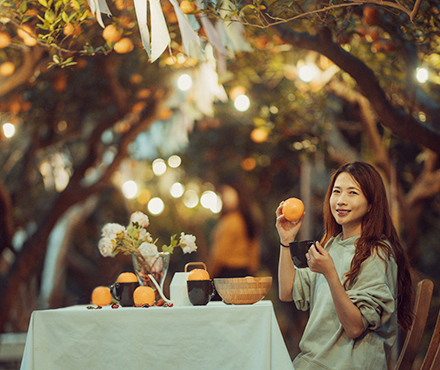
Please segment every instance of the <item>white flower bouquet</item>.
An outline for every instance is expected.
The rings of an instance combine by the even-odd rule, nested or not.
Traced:
[[[130,223],[127,227],[114,223],[109,223],[104,226],[102,230],[102,236],[99,242],[98,247],[101,254],[105,257],[114,257],[120,252],[133,255],[135,262],[144,268],[145,274],[142,279],[148,280],[147,275],[157,275],[162,269],[160,255],[164,253],[172,254],[175,248],[180,247],[184,253],[192,253],[198,249],[195,243],[196,239],[193,235],[181,233],[180,238],[177,240],[177,234],[172,236],[169,245],[163,244],[161,253],[156,245],[157,239],[153,240],[152,235],[146,230],[149,225],[149,217],[140,211],[135,211],[130,218]]]

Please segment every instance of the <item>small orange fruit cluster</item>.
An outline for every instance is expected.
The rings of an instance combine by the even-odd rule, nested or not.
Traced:
[[[32,47],[36,45],[37,43],[37,37],[33,30],[29,25],[25,24],[20,27],[17,29],[17,33],[20,38],[22,38],[23,42],[28,46]]]
[[[303,216],[305,208],[303,203],[300,199],[294,198],[290,198],[283,202],[282,207],[283,205],[282,212],[285,218],[289,221],[296,221],[298,220]]]

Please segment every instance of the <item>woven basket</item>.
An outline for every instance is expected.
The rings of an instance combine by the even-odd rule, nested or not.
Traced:
[[[225,303],[238,305],[249,304],[253,304],[264,298],[270,289],[272,281],[272,277],[246,277],[244,278],[215,278],[214,280],[215,288],[218,293]]]

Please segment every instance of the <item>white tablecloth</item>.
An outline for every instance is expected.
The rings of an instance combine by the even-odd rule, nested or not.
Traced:
[[[261,301],[253,305],[226,305],[221,302],[210,302],[207,306],[181,307],[159,307],[141,308],[127,307],[115,309],[108,308],[89,310],[84,305],[51,310],[34,311],[31,318],[21,366],[21,370],[60,370],[107,369],[208,370],[270,370],[292,370],[293,366],[278,325],[271,301]]]

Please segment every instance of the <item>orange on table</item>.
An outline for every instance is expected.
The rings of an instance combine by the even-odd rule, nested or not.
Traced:
[[[91,298],[93,303],[98,306],[104,306],[108,305],[112,302],[112,298],[111,293],[109,287],[103,286],[98,286],[93,290]]]
[[[142,306],[146,304],[150,306],[154,305],[155,299],[155,293],[153,289],[151,287],[147,286],[138,286],[133,293],[133,299],[135,306]]]
[[[303,216],[305,208],[303,203],[300,199],[296,198],[290,198],[283,202],[282,207],[283,205],[282,212],[283,214],[288,221],[297,221]]]
[[[210,278],[209,272],[203,269],[194,269],[190,271],[188,276],[188,280],[209,280]]]
[[[135,274],[131,272],[123,272],[118,276],[117,281],[119,283],[127,283],[138,282],[138,280]]]

